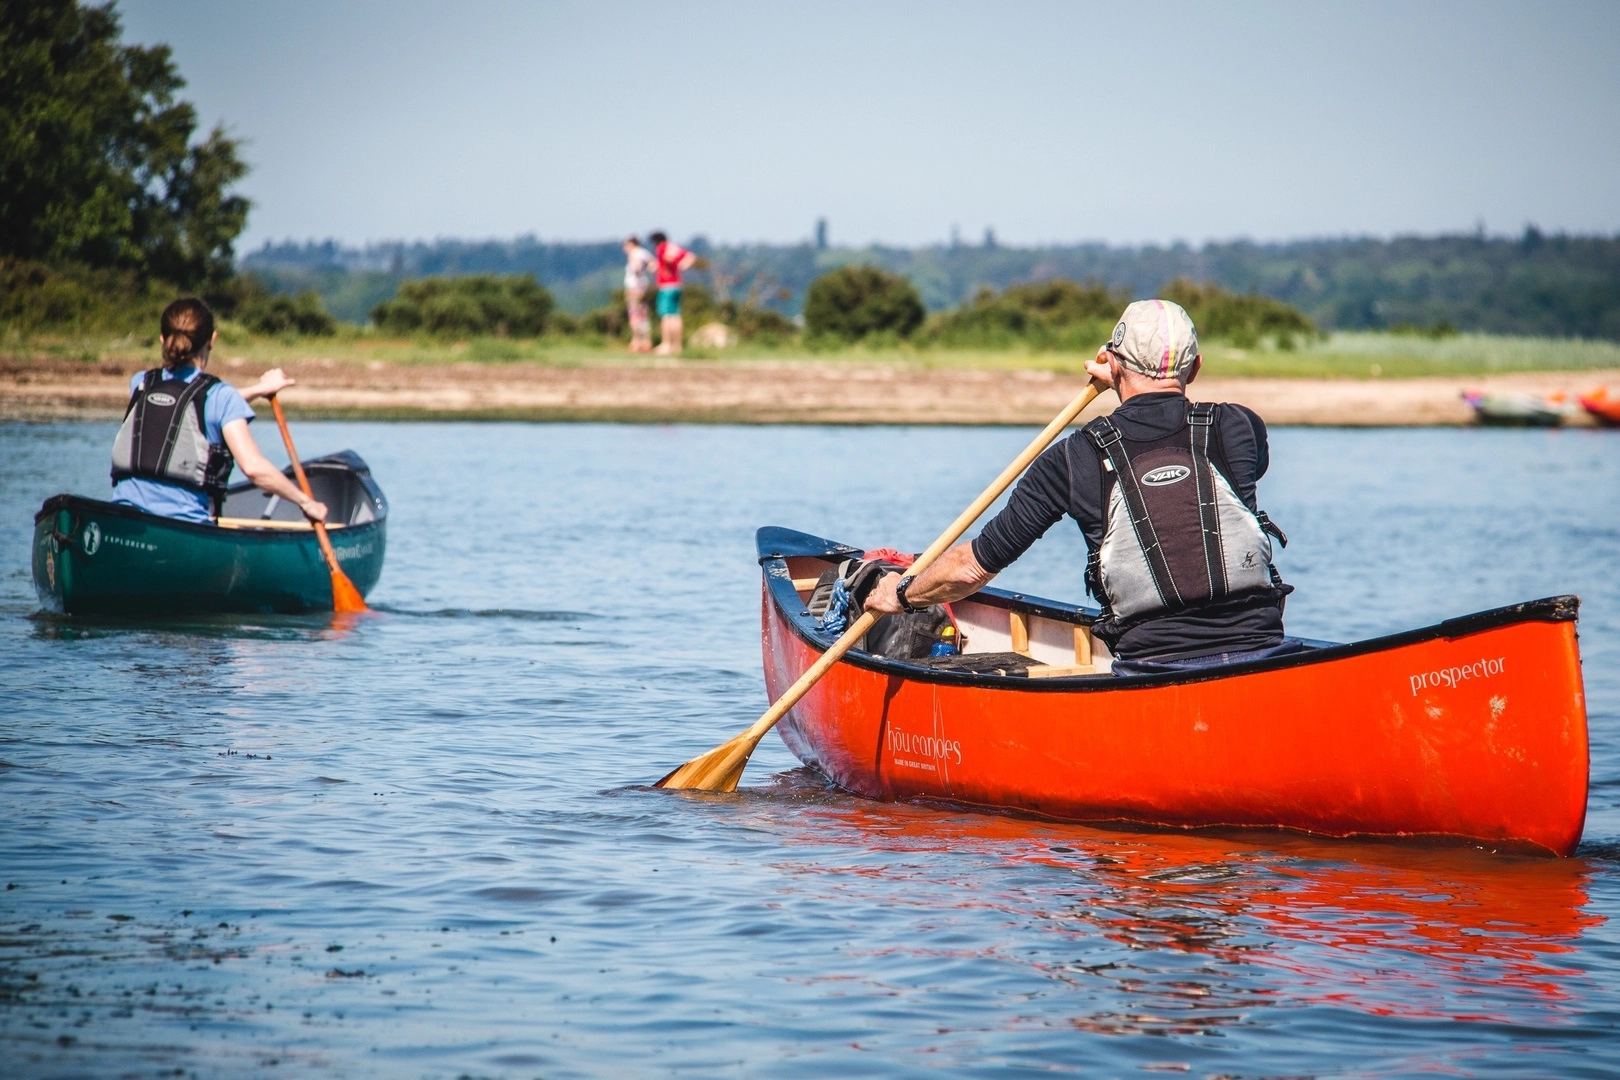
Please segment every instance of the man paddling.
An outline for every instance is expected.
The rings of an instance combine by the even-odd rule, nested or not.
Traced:
[[[1242,405],[1189,402],[1185,389],[1202,368],[1195,330],[1188,313],[1172,302],[1155,299],[1131,303],[1087,372],[1118,391],[1119,408],[1043,452],[1018,483],[1007,505],[973,541],[956,545],[916,578],[889,573],[878,579],[864,607],[891,615],[964,598],[985,586],[1067,513],[1077,521],[1088,544],[1087,588],[1104,606],[1094,630],[1116,656],[1115,673],[1130,674],[1210,666],[1296,651],[1300,645],[1283,638],[1283,603],[1288,592],[1271,563],[1271,536],[1287,541],[1257,506],[1255,485],[1270,464],[1266,428],[1260,417]]]

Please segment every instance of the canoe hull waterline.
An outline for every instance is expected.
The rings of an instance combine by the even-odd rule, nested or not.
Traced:
[[[134,618],[195,614],[303,613],[333,610],[331,577],[313,530],[297,526],[303,517],[295,508],[245,483],[231,488],[222,516],[235,522],[236,528],[179,521],[148,514],[129,506],[62,494],[47,500],[34,519],[33,574],[38,600],[50,612],[72,615],[109,615]],[[386,547],[387,504],[360,456],[348,451],[304,463],[315,497],[328,504],[329,520],[342,526],[328,531],[340,565],[364,596],[381,577]]]
[[[1079,822],[1121,821],[1168,827],[1288,828],[1326,836],[1436,836],[1572,855],[1584,827],[1589,773],[1586,712],[1576,635],[1577,598],[1559,597],[1453,620],[1422,630],[1209,671],[1172,675],[1033,678],[931,670],[917,663],[851,652],[779,724],[780,735],[793,754],[847,791],[879,800],[933,799]],[[793,579],[859,551],[787,529],[761,529],[758,549],[763,572],[762,641],[767,689],[774,701],[832,644],[809,614]],[[987,589],[974,599],[1085,625],[1097,612]]]

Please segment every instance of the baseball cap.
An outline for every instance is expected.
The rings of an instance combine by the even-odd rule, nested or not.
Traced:
[[[1127,306],[1106,347],[1126,368],[1157,379],[1177,378],[1187,373],[1199,355],[1199,347],[1193,322],[1185,310],[1174,302],[1160,299],[1135,301]]]

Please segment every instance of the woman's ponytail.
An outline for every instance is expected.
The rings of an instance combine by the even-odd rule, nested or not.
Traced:
[[[171,302],[162,313],[160,328],[164,368],[172,369],[194,363],[196,359],[211,342],[215,331],[214,315],[206,303],[196,297],[185,297]]]

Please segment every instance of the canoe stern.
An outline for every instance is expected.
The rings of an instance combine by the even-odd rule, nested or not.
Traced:
[[[132,617],[219,613],[299,613],[332,609],[331,578],[312,529],[228,528],[157,517],[128,506],[61,494],[47,501],[35,518],[32,567],[37,597],[45,610],[59,614],[96,614]],[[339,564],[364,596],[380,579],[386,548],[386,515],[330,532]]]

